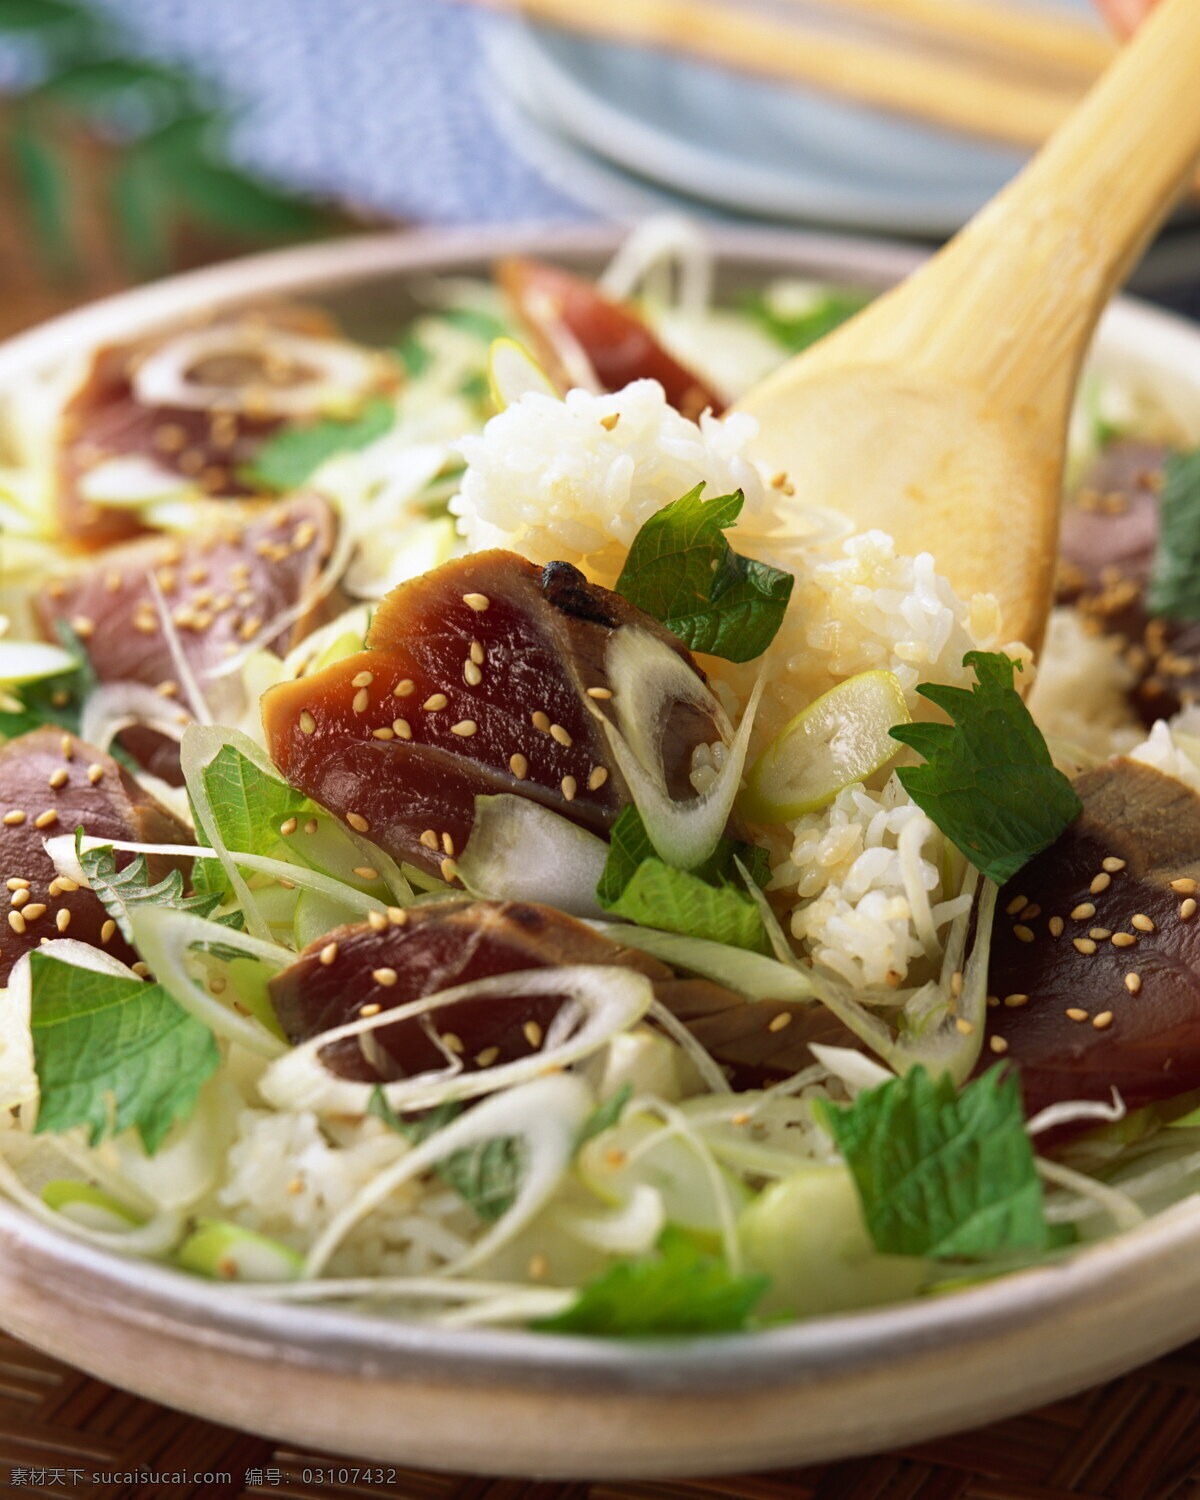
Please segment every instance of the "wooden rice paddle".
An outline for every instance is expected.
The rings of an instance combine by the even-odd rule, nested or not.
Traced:
[[[762,423],[754,455],[791,479],[798,501],[841,508],[861,527],[891,532],[901,553],[930,552],[961,595],[991,591],[1000,603],[1005,638],[1040,645],[1050,604],[1067,427],[1080,366],[1100,313],[1178,197],[1200,152],[1200,0],[1163,0],[1127,49],[1035,159],[930,262],[843,327],[760,383],[737,404]]]

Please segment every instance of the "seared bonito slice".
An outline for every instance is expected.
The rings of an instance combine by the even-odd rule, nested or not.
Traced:
[[[654,619],[561,561],[539,568],[512,552],[493,550],[458,559],[392,590],[374,614],[365,649],[315,674],[271,688],[261,700],[267,746],[275,764],[290,783],[396,858],[451,881],[473,825],[475,796],[510,792],[536,800],[601,835],[630,798],[598,715],[610,716],[614,691],[605,668],[609,640],[621,628],[636,627],[682,659],[704,681],[686,648]],[[698,702],[677,702],[666,711],[660,748],[669,792],[679,799],[695,796],[689,780],[693,751],[720,738],[716,699],[709,708]]]
[[[187,537],[145,537],[107,550],[102,557],[51,576],[34,603],[45,638],[56,641],[61,623],[76,633],[100,682],[136,682],[156,690],[186,721],[192,709],[164,628],[163,614],[168,618],[184,658],[213,709],[222,707],[222,693],[238,685],[208,680],[207,674],[255,643],[282,653],[344,604],[336,590],[318,591],[318,581],[335,545],[336,521],[328,503],[315,494],[303,494],[265,508],[230,507],[229,513]],[[177,782],[178,746],[151,730],[127,731],[123,743],[151,771]],[[300,612],[280,628],[271,624],[295,609]]]
[[[289,1041],[299,1044],[333,1028],[481,978],[570,965],[624,966],[648,977],[664,1002],[699,1012],[743,1007],[742,998],[705,979],[678,979],[666,964],[594,932],[585,924],[548,907],[526,903],[471,901],[452,898],[336,929],[310,945],[269,983],[270,995],[281,1028]],[[339,1076],[364,1081],[392,1081],[444,1068],[450,1053],[468,1072],[516,1061],[538,1052],[567,994],[522,994],[516,985],[512,994],[459,1001],[428,1014],[333,1042],[320,1050],[321,1062]]]
[[[990,964],[987,1036],[982,1066],[1005,1058],[1018,1068],[1027,1112],[1069,1100],[1109,1100],[1115,1087],[1130,1110],[1200,1088],[1200,797],[1182,782],[1140,762],[1118,757],[1074,780],[1084,810],[1066,832],[1011,879],[999,893]]]
[[[0,984],[20,957],[45,942],[65,937],[94,945],[132,965],[138,958],[91,889],[59,875],[44,846],[47,839],[83,828],[87,835],[103,839],[150,843],[193,844],[191,832],[135,782],[113,758],[58,728],[43,727],[0,745],[0,875],[8,907],[7,918],[0,927]],[[148,856],[150,881],[162,880],[172,868],[190,869],[191,859]],[[137,856],[118,852],[116,865],[123,867]]]

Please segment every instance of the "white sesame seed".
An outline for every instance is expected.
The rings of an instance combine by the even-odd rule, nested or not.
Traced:
[[[332,965],[338,956],[339,949],[339,945],[335,940],[325,945],[321,950],[319,956],[319,962],[324,966],[328,966]]]
[[[365,1018],[380,1014],[383,1008],[377,1001],[362,1005],[359,1009],[359,1013],[360,1017]]]
[[[441,846],[436,831],[432,829],[426,829],[420,836],[419,842],[425,847],[435,851]]]
[[[567,730],[562,726],[555,723],[551,723],[549,732],[551,736],[556,742],[565,747],[571,747],[573,744],[573,739]]]
[[[488,610],[490,603],[490,599],[482,593],[472,592],[462,596],[464,602],[468,607],[477,612],[482,612]]]
[[[1097,951],[1097,946],[1095,941],[1089,938],[1074,938],[1073,943],[1074,947],[1082,954],[1088,955],[1093,954]]]
[[[1065,1010],[1066,1016],[1074,1022],[1085,1022],[1089,1019],[1088,1012],[1082,1008],[1074,1007],[1070,1007]]]
[[[388,921],[394,926],[404,926],[408,920],[408,913],[403,908],[392,906],[387,908]]]
[[[1089,888],[1090,893],[1094,895],[1101,893],[1111,885],[1111,875],[1105,872],[1095,876],[1091,882]]]
[[[957,999],[961,996],[963,987],[963,975],[961,970],[957,970],[952,973],[950,983],[950,989],[952,997]]]
[[[543,710],[536,710],[531,715],[531,720],[533,727],[543,733],[550,733],[551,722],[548,715]]]
[[[346,815],[346,820],[352,828],[361,833],[366,833],[370,831],[370,825],[368,820],[363,816],[355,812],[351,812]]]
[[[450,1032],[444,1032],[441,1036],[441,1040],[444,1047],[449,1051],[456,1054],[460,1054],[465,1050],[463,1041],[457,1034]]]
[[[955,1018],[955,1026],[958,1032],[962,1035],[969,1035],[973,1034],[975,1028],[971,1022],[962,1017]]]
[[[607,700],[612,698],[613,694],[611,690],[605,687],[590,687],[586,689],[587,696],[599,700]]]
[[[51,773],[48,779],[48,784],[52,789],[57,790],[66,785],[69,779],[69,774],[65,768],[58,768]]]
[[[301,712],[299,719],[299,727],[304,734],[309,735],[314,733],[316,726],[316,720],[310,711],[306,709]]]
[[[1027,897],[1022,894],[1012,899],[1006,906],[1006,914],[1013,916],[1022,911],[1027,903]]]
[[[367,914],[367,921],[372,930],[378,932],[386,930],[389,924],[385,913],[373,910]]]
[[[569,775],[562,778],[560,785],[563,796],[565,800],[570,801],[574,800],[577,790],[577,786],[576,779]]]
[[[10,905],[15,908],[22,908],[31,898],[31,894],[28,888],[22,888],[14,891],[10,897]]]
[[[82,639],[89,639],[95,632],[95,622],[87,616],[79,615],[72,618],[70,625],[75,634]]]
[[[25,822],[27,815],[24,811],[13,809],[6,813],[3,818],[4,824],[8,826],[19,826]]]
[[[104,777],[104,767],[98,763],[93,763],[88,768],[87,773],[87,778],[90,784],[95,785]]]
[[[1182,902],[1180,907],[1179,914],[1182,920],[1189,920],[1195,913],[1197,909],[1197,903],[1195,899],[1189,897]]]
[[[395,736],[395,732],[393,728],[386,726],[372,729],[372,737],[382,741],[392,740]]]
[[[486,1068],[491,1066],[495,1062],[499,1055],[499,1047],[492,1046],[484,1049],[476,1055],[474,1060],[477,1066],[481,1068]]]
[[[370,687],[374,680],[374,673],[364,670],[355,675],[350,684],[356,688]]]
[[[463,679],[469,686],[478,686],[482,681],[482,673],[480,667],[469,659],[464,662],[463,673]]]
[[[364,687],[359,689],[355,694],[352,703],[352,709],[355,714],[361,714],[369,707],[370,697],[368,690]]]
[[[304,825],[303,830],[306,835],[314,835],[318,830],[319,826],[318,819],[310,818]]]
[[[382,967],[372,970],[372,978],[378,984],[384,987],[392,987],[398,982],[398,972],[392,967]]]
[[[52,809],[47,809],[38,815],[34,820],[34,826],[40,830],[51,826],[58,821],[58,814],[56,810]]]
[[[140,978],[144,979],[149,977],[151,972],[149,965],[142,961],[138,961],[131,966],[132,972]]]
[[[1074,908],[1070,914],[1071,920],[1086,920],[1094,916],[1096,909],[1094,904],[1085,902],[1078,905]]]
[[[298,826],[298,819],[294,816],[290,816],[280,825],[279,830],[280,834],[286,837],[295,833]]]
[[[1014,993],[1004,997],[1003,1004],[1009,1008],[1018,1008],[1022,1007],[1028,1003],[1030,998],[1028,994],[1020,993]]]
[[[111,941],[116,932],[116,924],[114,920],[108,919],[103,923],[100,935],[102,944],[106,944]]]
[[[436,693],[429,696],[422,705],[423,710],[434,712],[442,710],[447,706],[448,700],[447,696],[443,693]]]
[[[1124,982],[1126,989],[1132,994],[1138,994],[1142,987],[1142,980],[1140,975],[1136,972],[1130,972],[1125,975]]]
[[[352,873],[359,878],[368,881],[373,881],[379,879],[379,872],[374,866],[365,866],[353,867]],[[372,916],[378,916],[378,913],[373,913]]]
[[[587,785],[589,790],[595,791],[602,787],[608,778],[608,771],[606,767],[602,766],[593,767],[589,775]]]
[[[415,684],[411,678],[405,678],[398,682],[391,692],[393,696],[399,698],[409,696],[415,691]]]
[[[1015,924],[1012,930],[1015,936],[1023,943],[1030,943],[1034,941],[1034,934],[1032,930],[1023,924]]]
[[[61,933],[66,932],[71,922],[72,914],[70,910],[66,908],[60,908],[56,914],[56,924],[57,930]]]
[[[1009,1043],[1004,1037],[997,1035],[993,1035],[989,1040],[989,1046],[991,1051],[996,1054],[1002,1054],[1008,1051]]]
[[[406,741],[412,739],[412,733],[411,728],[407,720],[402,719],[398,719],[393,722],[392,728],[396,736]]]
[[[1061,936],[1064,930],[1064,922],[1061,916],[1055,915],[1049,919],[1048,928],[1052,936],[1056,937]]]
[[[60,739],[60,751],[64,759],[69,762],[73,759],[73,743],[70,735],[64,733]]]
[[[11,877],[6,882],[6,888],[11,891],[16,891],[22,889],[28,889],[31,883],[29,880],[21,877]]]
[[[1093,939],[1098,941],[1102,941],[1106,940],[1112,936],[1111,930],[1101,927],[1094,927],[1089,929],[1088,936]]]
[[[441,836],[441,840],[443,851],[447,856],[453,857],[455,853],[455,844],[452,836],[448,831],[444,831]]]
[[[26,930],[25,920],[19,911],[10,911],[8,918],[10,927],[15,934],[20,935],[24,935]]]
[[[1093,1027],[1098,1030],[1102,1030],[1106,1029],[1112,1025],[1114,1018],[1113,1012],[1110,1010],[1099,1013],[1092,1020]]]
[[[509,765],[512,774],[519,780],[524,780],[528,772],[528,763],[526,757],[519,753],[510,756]]]
[[[458,868],[455,860],[449,856],[441,860],[440,871],[443,879],[448,883],[452,883],[457,876]]]
[[[1183,877],[1170,881],[1171,888],[1178,893],[1186,896],[1195,895],[1197,890],[1197,883],[1195,879]]]
[[[469,652],[469,658],[472,664],[478,666],[482,666],[485,659],[485,650],[481,642],[477,640],[473,640],[470,645]]]
[[[606,415],[600,418],[600,424],[605,430],[610,432],[614,430],[620,419],[620,412],[618,411]]]
[[[1131,925],[1139,931],[1148,933],[1156,931],[1155,922],[1145,914],[1139,913],[1133,916],[1131,920]]]
[[[1133,946],[1137,941],[1136,935],[1125,932],[1118,932],[1113,934],[1111,939],[1112,945],[1118,948],[1127,948]]]
[[[1102,869],[1113,874],[1126,868],[1126,861],[1116,857],[1110,856],[1103,859],[1102,864]]]
[[[524,1036],[530,1047],[536,1050],[542,1045],[543,1033],[541,1026],[533,1020],[525,1021],[522,1029]]]
[[[461,737],[470,737],[476,733],[478,727],[476,721],[467,719],[460,721],[451,727],[451,732]]]
[[[780,1032],[792,1023],[793,1015],[789,1012],[782,1012],[773,1017],[768,1024],[768,1031],[774,1033]]]
[[[21,915],[28,921],[35,921],[41,918],[45,914],[47,907],[45,903],[38,902],[36,903],[30,903],[24,906]]]

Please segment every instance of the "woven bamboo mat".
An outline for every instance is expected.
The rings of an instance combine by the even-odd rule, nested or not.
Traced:
[[[1009,1421],[906,1450],[823,1466],[741,1477],[654,1483],[544,1483],[372,1467],[351,1456],[305,1453],[188,1417],[101,1383],[0,1334],[0,1493],[99,1500],[223,1500],[246,1496],[380,1500],[809,1500],[1200,1500],[1200,1342],[1116,1381]],[[140,1472],[154,1477],[144,1482],[127,1478]],[[186,1482],[165,1478],[188,1472]]]

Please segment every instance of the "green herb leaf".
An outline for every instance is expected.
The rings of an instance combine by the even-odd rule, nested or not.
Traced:
[[[77,665],[74,669],[54,676],[11,686],[7,691],[22,704],[20,710],[0,710],[0,734],[8,740],[45,725],[53,725],[75,734],[79,731],[84,702],[98,684],[89,657],[79,638],[66,622],[60,621],[56,627],[60,645],[75,657]],[[124,759],[119,746],[115,745],[109,750],[117,759]]]
[[[497,1137],[456,1151],[437,1163],[434,1169],[444,1182],[458,1192],[484,1222],[491,1223],[503,1216],[515,1201],[525,1169],[525,1149],[517,1137]],[[417,1145],[449,1124],[461,1111],[461,1106],[454,1102],[438,1106],[409,1122],[397,1114],[388,1101],[382,1087],[376,1087],[370,1096],[367,1112]]]
[[[301,814],[308,804],[304,795],[275,776],[269,775],[232,745],[224,745],[200,773],[210,802],[218,835],[229,851],[273,857],[287,852],[278,828],[290,817]],[[222,893],[228,888],[224,872],[217,859],[197,860],[193,870],[193,888],[198,894]]]
[[[11,134],[9,143],[18,182],[24,194],[31,222],[49,270],[60,280],[72,277],[78,271],[78,258],[73,229],[72,186],[68,162],[60,148],[35,128],[27,112],[23,112]]]
[[[746,312],[785,349],[792,353],[798,353],[811,346],[858,312],[871,300],[868,295],[853,291],[827,291],[815,288],[811,304],[794,313],[779,313],[762,293],[754,293],[744,299],[743,306]]]
[[[107,1136],[135,1127],[148,1153],[155,1153],[173,1123],[191,1116],[201,1087],[219,1065],[219,1053],[211,1031],[181,1008],[162,986],[78,967],[35,951],[31,955],[32,1031],[40,1097],[36,1132],[60,1132],[85,1124],[92,1146]]]
[[[1005,654],[976,652],[967,653],[963,662],[974,669],[978,684],[973,690],[923,683],[917,690],[956,721],[953,726],[939,723],[917,723],[893,727],[891,736],[921,753],[929,764],[898,769],[896,774],[907,792],[951,841],[985,876],[1002,885],[1037,853],[1054,842],[1083,809],[1070,781],[1054,767],[1046,742],[1014,687],[1014,664]]]
[[[601,907],[640,925],[695,936],[765,953],[770,949],[758,907],[746,890],[734,862],[740,860],[761,885],[769,876],[769,856],[766,850],[724,837],[708,860],[694,871],[679,871],[657,857],[637,808],[628,805],[612,827],[609,854],[595,895]]]
[[[692,649],[740,663],[760,656],[774,638],[783,619],[795,580],[790,574],[735,553],[722,533],[734,524],[745,501],[741,491],[704,501],[699,486],[655,514],[638,531],[616,586],[616,592],[663,623]]]
[[[472,334],[485,344],[489,345],[496,339],[510,334],[510,328],[498,317],[482,309],[466,307],[449,307],[440,310],[439,315],[444,322]]]
[[[129,908],[144,902],[190,912],[208,919],[220,902],[220,892],[184,896],[182,872],[175,868],[158,882],[150,884],[146,854],[140,854],[121,870],[117,870],[115,854],[111,846],[98,847],[85,851],[81,847],[84,830],[80,828],[76,830],[77,857],[91,888],[120,929],[126,940],[133,943],[133,935],[128,915]]]
[[[434,356],[421,341],[415,332],[409,330],[395,344],[395,351],[409,376],[415,379],[422,375],[432,363]]]
[[[849,1107],[826,1106],[822,1113],[855,1178],[870,1235],[880,1252],[904,1255],[978,1258],[1026,1247],[1042,1247],[1048,1241],[1041,1186],[1024,1120],[1017,1076],[995,1067],[957,1092],[949,1077],[931,1078],[918,1066],[904,1076],[861,1094]]]
[[[385,434],[395,423],[395,409],[391,402],[379,397],[369,402],[358,416],[348,419],[322,419],[308,426],[289,427],[267,440],[251,462],[239,472],[251,482],[276,491],[290,491],[303,485],[324,462],[338,453],[361,450]]]
[[[1200,620],[1200,448],[1188,454],[1173,454],[1166,460],[1164,489],[1161,496],[1159,533],[1147,593],[1147,602],[1151,614],[1175,620]]]
[[[766,1289],[769,1278],[762,1275],[734,1275],[722,1257],[704,1251],[689,1234],[670,1227],[662,1233],[654,1254],[615,1263],[583,1286],[576,1301],[562,1313],[534,1322],[533,1328],[553,1332],[640,1337],[730,1332],[744,1327],[749,1314]]]
[[[632,1095],[632,1083],[627,1081],[613,1094],[594,1109],[581,1125],[576,1142],[576,1149],[617,1123],[625,1107]]]

